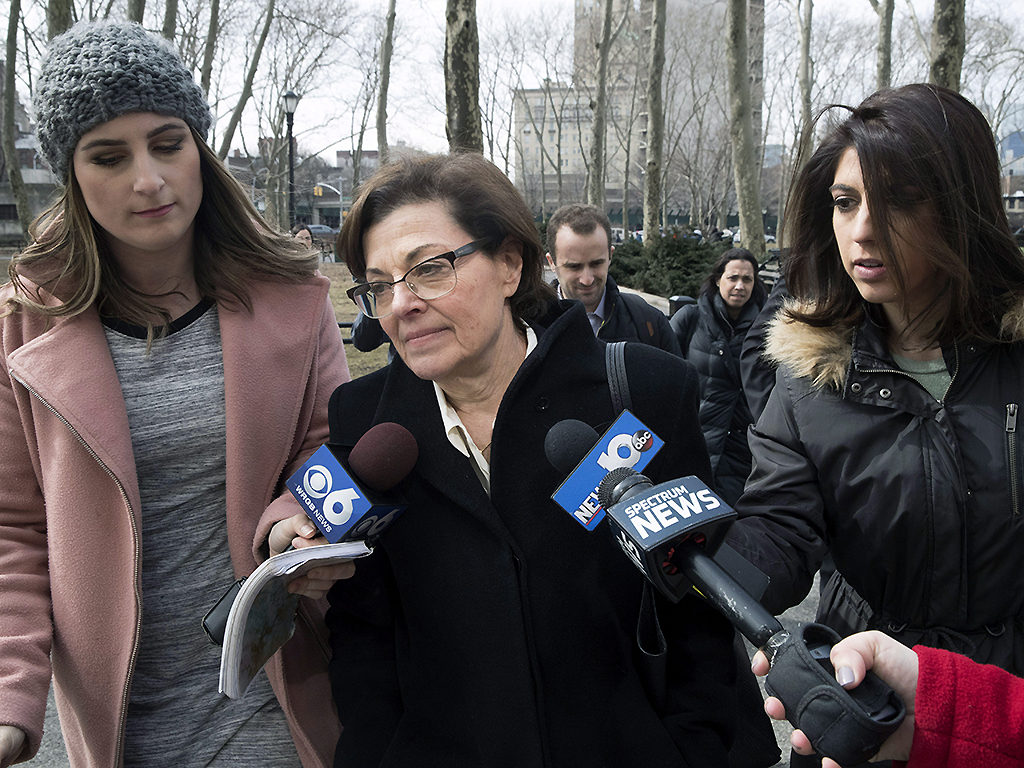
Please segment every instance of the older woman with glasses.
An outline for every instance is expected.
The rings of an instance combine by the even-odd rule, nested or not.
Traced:
[[[410,507],[348,581],[329,593],[333,689],[343,728],[335,765],[440,766],[725,765],[735,717],[732,629],[697,597],[686,596],[677,604],[655,600],[668,651],[648,657],[636,642],[644,580],[604,527],[589,533],[549,498],[566,477],[547,462],[542,445],[549,429],[562,419],[579,418],[602,432],[615,418],[606,372],[604,343],[595,337],[579,302],[557,303],[543,278],[541,245],[531,213],[510,181],[482,156],[467,154],[397,161],[368,180],[354,204],[336,246],[359,283],[348,293],[367,316],[378,318],[399,354],[390,366],[335,390],[329,410],[332,443],[350,447],[375,423],[392,421],[409,428],[419,444],[419,462],[401,488]],[[697,375],[686,362],[651,346],[627,344],[625,356],[635,414],[667,443],[645,470],[656,481],[692,474],[711,479],[697,416]]]

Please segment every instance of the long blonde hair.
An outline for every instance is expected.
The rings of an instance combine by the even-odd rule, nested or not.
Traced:
[[[164,333],[171,319],[168,313],[151,302],[155,297],[133,288],[123,279],[107,244],[105,233],[90,214],[72,167],[67,182],[58,198],[34,221],[30,231],[33,243],[12,259],[8,271],[15,290],[4,306],[3,316],[21,307],[53,317],[75,317],[95,303],[101,313],[147,328],[150,341]],[[318,254],[283,234],[274,231],[255,208],[245,190],[195,131],[191,132],[199,151],[203,193],[194,228],[194,276],[201,295],[227,308],[239,304],[251,312],[250,287],[254,279],[267,278],[296,283],[314,275],[319,261]],[[61,300],[57,303],[51,302],[26,284],[25,277]]]

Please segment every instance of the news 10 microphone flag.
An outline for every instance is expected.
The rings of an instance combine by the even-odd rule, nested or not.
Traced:
[[[380,535],[408,506],[397,502],[393,495],[390,499],[362,487],[345,468],[328,446],[323,445],[285,482],[286,487],[298,501],[312,521],[330,543],[352,540],[372,539]]]
[[[624,410],[575,469],[552,495],[553,499],[587,530],[592,530],[599,524],[605,513],[598,500],[597,491],[600,482],[610,471],[622,467],[628,467],[640,472],[653,458],[665,443],[641,422],[629,410]]]

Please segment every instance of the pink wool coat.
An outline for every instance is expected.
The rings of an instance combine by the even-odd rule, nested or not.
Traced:
[[[21,761],[38,751],[51,672],[66,745],[74,768],[115,768],[121,764],[124,723],[142,610],[139,582],[139,493],[125,406],[98,314],[93,308],[73,318],[50,321],[37,313],[20,311],[0,320],[5,367],[0,380],[0,691],[0,724],[16,725],[29,735]],[[332,390],[348,379],[347,364],[325,277],[296,284],[257,282],[252,291],[254,312],[220,308],[227,426],[227,529],[232,563],[238,577],[248,575],[265,556],[260,550],[273,523],[302,511],[279,484],[328,438],[327,405]],[[322,603],[304,600],[296,635],[266,668],[306,768],[330,766],[340,729],[331,701]],[[196,595],[197,623],[208,596]],[[0,303],[12,294],[10,285],[0,289]]]

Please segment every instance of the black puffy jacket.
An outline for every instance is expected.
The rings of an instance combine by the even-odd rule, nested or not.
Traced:
[[[730,542],[772,578],[763,602],[778,613],[803,599],[827,547],[838,569],[823,591],[818,619],[843,635],[870,628],[883,630],[908,645],[921,644],[949,649],[1022,675],[1024,671],[1024,445],[1019,409],[1024,402],[1024,299],[1002,323],[1011,342],[994,344],[966,341],[942,349],[952,380],[941,403],[894,364],[880,330],[867,321],[849,335],[776,319],[769,334],[768,355],[779,364],[778,382],[750,438],[755,466],[737,510],[741,517],[730,533]]]
[[[711,460],[716,490],[728,504],[734,504],[739,499],[751,467],[751,456],[747,443],[747,428],[754,420],[743,392],[739,361],[745,335],[761,308],[753,301],[748,301],[735,323],[730,321],[724,301],[716,290],[701,295],[696,303],[682,307],[672,318],[670,323],[686,359],[694,365],[699,375],[701,395],[699,417]]]

